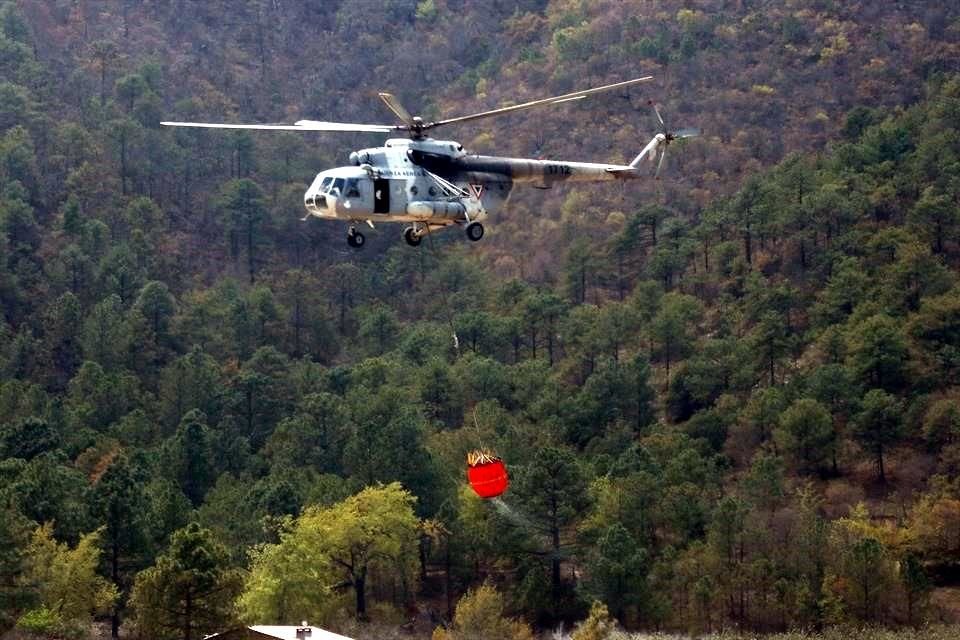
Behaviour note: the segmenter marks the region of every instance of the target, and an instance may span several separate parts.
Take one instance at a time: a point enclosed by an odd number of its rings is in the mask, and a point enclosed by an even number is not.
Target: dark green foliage
[[[201,411],[209,419],[216,421],[219,417],[221,408],[223,391],[221,377],[215,360],[204,352],[200,347],[194,346],[191,350],[166,367],[161,374],[159,394],[161,415],[168,428],[178,425],[185,414],[194,409]]]
[[[17,422],[0,427],[0,459],[15,458],[30,460],[38,455],[56,450],[60,443],[59,434],[42,419],[32,417],[19,420]]]
[[[851,328],[848,339],[849,351],[848,363],[858,374],[863,384],[892,391],[898,389],[903,381],[906,357],[906,347],[899,324],[891,317],[884,315],[875,315]]]
[[[436,508],[439,490],[437,483],[438,470],[431,454],[424,447],[426,424],[422,416],[407,404],[404,397],[395,391],[382,389],[375,391],[361,385],[349,398],[352,428],[343,446],[343,471],[367,485],[397,481],[420,498],[416,509],[423,514],[429,514]]]
[[[780,447],[792,455],[801,469],[808,471],[818,471],[829,457],[835,444],[835,437],[829,412],[822,404],[813,399],[803,398],[790,405],[781,415],[775,436]]]
[[[269,223],[261,189],[254,181],[245,178],[227,183],[221,190],[221,207],[224,211],[230,254],[236,260],[245,254],[249,283],[254,283],[259,264],[262,260],[260,253],[267,241],[263,230]],[[241,175],[248,175],[249,158],[244,162],[241,147],[238,143],[238,154],[242,157],[237,161],[243,164]],[[249,134],[237,139],[250,141]]]
[[[558,615],[564,586],[562,581],[561,566],[563,560],[565,532],[575,520],[579,512],[587,506],[586,479],[574,455],[567,450],[551,447],[543,447],[537,451],[531,463],[519,469],[514,490],[524,513],[531,521],[535,531],[546,538],[549,552],[550,579],[553,616]]]
[[[885,482],[884,453],[897,443],[902,435],[903,424],[902,419],[902,404],[894,397],[880,389],[871,389],[861,401],[861,408],[854,421],[853,435],[874,458],[880,480]]]
[[[648,567],[647,555],[644,549],[638,545],[623,525],[615,523],[602,534],[593,550],[587,559],[587,565],[590,569],[590,577],[580,586],[585,597],[607,603],[612,615],[623,622],[628,607],[642,607],[647,594],[646,574]]]
[[[216,479],[215,451],[212,433],[206,423],[205,416],[197,410],[192,410],[185,415],[172,438],[165,443],[162,456],[164,469],[168,477],[178,483],[184,494],[194,506],[198,506],[202,501],[205,494]]]
[[[234,621],[232,600],[239,592],[241,577],[236,571],[229,568],[227,552],[224,546],[214,538],[210,531],[194,523],[174,533],[167,551],[158,557],[156,565],[138,575],[132,598],[138,626],[155,638],[184,638],[201,637]]]
[[[146,473],[138,464],[121,453],[98,479],[93,489],[93,509],[98,519],[105,524],[103,538],[106,549],[104,557],[110,579],[121,594],[128,594],[133,582],[133,571],[143,563],[142,557],[147,550],[146,526],[147,506],[142,487],[146,480]],[[118,603],[112,611],[112,635],[117,638],[121,621],[122,603]]]

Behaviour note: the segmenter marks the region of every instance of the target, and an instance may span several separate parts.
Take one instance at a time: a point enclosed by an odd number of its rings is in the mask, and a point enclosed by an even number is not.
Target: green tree
[[[360,317],[359,330],[359,337],[365,342],[369,355],[380,356],[387,352],[396,343],[400,330],[400,325],[394,311],[385,304],[380,303],[363,310]]]
[[[341,473],[343,451],[349,436],[347,413],[344,401],[340,397],[329,393],[322,392],[308,394],[299,402],[294,415],[281,421],[265,443],[264,452],[275,469],[313,468],[323,473]]]
[[[621,623],[625,623],[628,608],[642,608],[647,588],[648,554],[634,539],[622,524],[615,523],[606,530],[592,549],[586,560],[589,570],[588,577],[580,586],[581,591],[589,598],[603,602],[610,608],[613,614]]]
[[[693,297],[675,293],[669,293],[663,296],[660,307],[655,316],[651,319],[650,331],[651,335],[660,348],[660,356],[665,361],[667,379],[669,380],[671,363],[675,360],[686,356],[693,342],[692,329],[701,316],[701,308],[699,302]]]
[[[861,401],[861,407],[853,422],[853,435],[868,452],[873,456],[880,481],[885,483],[884,453],[901,439],[903,429],[902,404],[897,398],[880,389],[871,389]]]
[[[522,307],[522,318],[528,334],[532,358],[537,359],[537,349],[540,343],[545,343],[549,365],[553,366],[555,360],[556,338],[556,329],[559,322],[566,312],[566,305],[561,297],[549,290],[533,292],[524,299]]]
[[[914,625],[917,620],[917,613],[923,611],[933,587],[932,582],[919,555],[915,553],[907,553],[900,563],[899,570],[899,578],[905,594],[907,603],[907,624]]]
[[[934,400],[927,409],[924,416],[922,425],[924,437],[930,447],[939,451],[944,447],[960,441],[960,404],[955,396]]]
[[[749,507],[739,498],[727,495],[717,503],[709,526],[708,539],[710,545],[722,565],[722,569],[716,579],[718,586],[726,596],[729,614],[742,624],[746,622],[746,594],[748,590],[747,579],[746,552],[748,532],[746,522]]]
[[[169,429],[174,428],[188,412],[195,409],[200,411],[211,421],[218,421],[221,410],[223,390],[220,372],[217,362],[200,347],[194,344],[190,351],[165,367],[160,376],[159,399],[160,413],[163,421]]]
[[[936,193],[933,186],[926,188],[907,216],[910,223],[920,228],[922,233],[933,242],[934,251],[938,254],[944,253],[944,239],[954,235],[960,216],[960,212],[955,201],[948,195]]]
[[[900,325],[892,318],[883,314],[870,317],[850,329],[848,336],[848,346],[849,352],[848,363],[857,373],[864,383],[872,387],[893,391],[899,388],[903,382],[907,352]]]
[[[239,436],[246,438],[254,449],[259,449],[281,418],[288,410],[292,402],[291,391],[287,383],[287,377],[289,373],[289,360],[271,345],[257,350],[244,365],[233,383],[227,403],[230,414],[235,417]]]
[[[821,403],[809,398],[802,398],[793,402],[781,415],[778,428],[774,432],[775,439],[779,447],[792,455],[803,469],[810,471],[818,470],[830,454],[832,447],[836,446],[834,440],[835,436],[829,412]]]
[[[82,343],[85,356],[108,370],[116,369],[126,361],[128,349],[132,338],[130,327],[124,316],[121,298],[116,295],[111,295],[94,306],[83,325],[83,334]]]
[[[167,344],[170,339],[170,323],[175,311],[175,301],[166,284],[156,281],[150,281],[143,286],[133,306],[135,310],[140,312],[147,321],[147,325],[151,332],[155,348]]]
[[[29,588],[20,581],[24,569],[26,549],[29,542],[32,527],[28,520],[14,508],[4,507],[0,512],[0,627],[8,628],[14,624],[13,614],[26,608],[29,604],[32,594]]]
[[[606,430],[618,420],[625,421],[629,419],[632,423],[635,396],[631,387],[630,373],[627,366],[617,365],[606,357],[602,363],[584,383],[579,392],[567,399],[562,405],[562,412],[568,425],[566,440],[581,447],[587,445],[592,439],[602,436]],[[650,413],[648,407],[643,407],[647,410],[648,418]]]
[[[295,616],[311,615],[315,619],[331,613],[331,602],[339,604],[336,590],[339,585],[350,586],[354,593],[356,617],[364,620],[367,615],[367,583],[376,576],[389,581],[405,594],[411,593],[418,535],[418,522],[413,510],[415,498],[397,483],[366,488],[359,493],[331,506],[308,508],[294,523],[290,530],[281,534],[280,543],[261,547],[254,556],[250,576],[239,602],[243,617],[249,620],[279,622]]]
[[[512,493],[516,495],[522,506],[523,513],[531,520],[536,531],[547,537],[549,548],[548,555],[551,572],[551,591],[554,616],[558,615],[562,591],[561,568],[569,543],[566,539],[570,529],[589,502],[586,479],[573,453],[565,449],[548,446],[538,450],[529,464],[518,470],[517,477]]]
[[[806,382],[809,394],[827,408],[831,415],[836,442],[840,442],[847,424],[856,408],[861,389],[856,380],[854,375],[848,367],[838,363],[830,363],[818,367],[811,373]],[[838,473],[837,451],[839,447],[834,447],[832,454],[833,473]]]
[[[119,97],[128,113],[133,110],[134,102],[141,96],[150,91],[149,86],[143,76],[137,73],[132,73],[123,76],[116,81],[114,86],[117,96]]]
[[[125,308],[132,300],[139,290],[145,277],[145,266],[140,262],[138,253],[129,242],[114,243],[108,252],[100,260],[97,266],[97,279],[100,290],[100,294],[106,296],[102,302],[106,303],[110,300],[110,296],[114,296],[119,300],[120,306]]]
[[[59,539],[69,542],[77,542],[81,537],[83,532],[92,529],[94,524],[90,517],[89,488],[86,476],[73,466],[64,464],[63,452],[57,451],[40,454],[29,461],[10,460],[3,474],[4,481],[0,483],[0,499],[7,505],[35,523],[53,523],[54,533]]]
[[[107,560],[111,582],[120,596],[113,608],[111,618],[111,636],[118,639],[124,598],[129,592],[131,580],[130,569],[137,564],[138,556],[146,550],[146,540],[144,522],[146,507],[142,486],[145,480],[145,473],[129,460],[126,455],[120,454],[96,481],[93,490],[94,511],[99,520],[104,523],[103,536],[107,552]]]
[[[788,353],[791,343],[787,330],[785,319],[775,312],[769,311],[762,315],[751,335],[751,341],[755,352],[760,361],[760,367],[768,372],[768,386],[774,386],[776,382],[775,374],[777,366]]]
[[[597,266],[598,258],[594,253],[595,249],[593,243],[586,239],[580,238],[573,243],[568,252],[564,268],[567,290],[571,300],[575,304],[585,304],[589,287]]]
[[[744,492],[752,505],[771,512],[775,509],[785,495],[785,478],[783,461],[779,456],[771,455],[761,450],[752,459],[750,468],[742,481]]]
[[[254,181],[245,178],[231,181],[222,187],[220,194],[220,207],[225,212],[230,251],[234,259],[239,259],[241,253],[246,254],[249,283],[254,283],[257,270],[260,262],[260,251],[267,243],[266,229],[269,219],[262,190]]]
[[[101,431],[115,423],[138,405],[140,392],[138,378],[120,369],[107,370],[96,362],[86,361],[68,385],[66,400],[66,407],[69,411],[69,416],[80,426]]]
[[[628,388],[634,405],[635,427],[638,433],[646,427],[656,422],[655,401],[655,394],[650,384],[650,372],[649,361],[641,354],[637,354],[627,366]]]
[[[17,458],[28,460],[46,452],[51,452],[57,449],[61,441],[60,435],[45,420],[34,417],[20,419],[10,424],[0,425],[0,460],[8,458]]]
[[[100,78],[100,105],[105,106],[107,97],[107,82],[106,80],[109,69],[117,62],[121,55],[117,46],[114,42],[107,40],[96,40],[90,44],[88,53],[89,59],[89,63],[98,71]]]
[[[427,424],[417,409],[410,406],[408,399],[400,389],[383,386],[373,393],[365,386],[361,386],[348,396],[352,427],[343,448],[343,465],[346,473],[368,485],[398,481],[418,498],[418,511],[421,516],[431,515],[437,504],[439,486],[438,469],[436,462],[425,446]]]
[[[164,444],[162,453],[164,468],[169,476],[178,483],[183,492],[194,506],[198,506],[215,479],[216,471],[213,441],[213,435],[207,426],[205,416],[197,410],[191,410],[183,418],[174,436]]]
[[[216,540],[210,531],[193,523],[174,533],[166,552],[159,556],[153,566],[140,572],[136,577],[130,603],[135,611],[137,629],[151,638],[190,640],[199,639],[222,628],[236,619],[234,600],[241,592],[242,578],[238,570],[231,568],[226,548]]]
[[[779,422],[780,416],[786,406],[782,391],[776,387],[771,386],[754,391],[744,409],[742,417],[754,432],[759,443],[764,443],[770,438]]]
[[[951,291],[942,295],[927,297],[922,300],[920,308],[912,317],[907,326],[907,331],[918,348],[924,371],[935,385],[943,387],[960,383],[960,324],[960,287],[954,287]]]

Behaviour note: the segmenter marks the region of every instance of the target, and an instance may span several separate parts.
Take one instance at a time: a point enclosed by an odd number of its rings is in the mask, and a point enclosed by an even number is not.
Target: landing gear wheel
[[[405,240],[408,245],[412,247],[416,247],[420,245],[422,238],[416,233],[416,229],[413,227],[407,227],[404,231],[403,235]]]
[[[350,246],[356,249],[359,249],[363,247],[365,243],[365,236],[354,227],[351,226],[348,231],[347,237],[347,241]]]
[[[484,233],[484,227],[478,222],[472,222],[467,225],[466,230],[466,234],[468,238],[472,241],[479,241],[483,237]]]

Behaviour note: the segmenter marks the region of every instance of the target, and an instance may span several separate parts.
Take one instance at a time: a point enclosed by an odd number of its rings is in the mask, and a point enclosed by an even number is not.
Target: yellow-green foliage
[[[53,536],[53,525],[48,523],[35,530],[27,548],[25,569],[20,581],[28,588],[34,591],[39,606],[21,618],[21,624],[29,626],[41,623],[47,627],[55,622],[81,628],[90,621],[92,614],[106,612],[119,595],[115,586],[97,574],[100,555],[100,530],[84,535],[72,550],[67,544],[58,542]]]
[[[769,634],[726,632],[698,636],[700,640],[954,640],[960,636],[960,626],[937,625],[914,629],[900,629],[896,630],[873,628],[862,628],[840,627],[826,629],[820,632],[793,632]],[[676,640],[676,634],[618,634],[618,638],[625,640]]]
[[[676,15],[677,22],[681,24],[684,29],[689,30],[696,28],[703,23],[705,17],[702,11],[687,9],[680,9]]]
[[[17,628],[38,634],[51,635],[62,633],[63,621],[60,615],[56,612],[44,606],[29,610],[18,619],[16,624]]]
[[[336,588],[345,583],[357,588],[357,578],[366,576],[395,577],[400,583],[410,584],[415,569],[418,521],[413,511],[414,497],[396,482],[385,486],[369,487],[341,502],[325,508],[316,507],[308,508],[282,536],[278,544],[262,546],[254,553],[251,572],[239,602],[242,618],[256,623],[287,622],[305,617],[314,621],[328,620],[350,600]]]
[[[433,634],[433,640],[485,640],[492,638],[507,640],[533,640],[531,628],[526,623],[506,616],[504,597],[489,584],[484,584],[477,588],[471,590],[460,599],[456,607],[452,626],[447,629],[440,627],[436,628]]]
[[[609,615],[606,605],[595,600],[592,604],[588,618],[578,625],[571,637],[571,640],[606,640],[615,629],[615,623]]]

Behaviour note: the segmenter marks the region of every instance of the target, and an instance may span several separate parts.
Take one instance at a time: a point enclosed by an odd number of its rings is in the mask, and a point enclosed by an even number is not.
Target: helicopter
[[[411,114],[392,93],[380,92],[379,97],[401,123],[397,124],[358,124],[305,120],[289,124],[241,124],[182,122],[160,122],[164,126],[263,130],[389,133],[406,133],[408,137],[387,139],[383,146],[354,151],[349,155],[350,165],[319,172],[304,195],[305,217],[348,222],[347,244],[356,249],[363,248],[366,239],[357,226],[365,221],[372,229],[377,221],[408,223],[402,234],[408,246],[418,246],[426,235],[453,226],[462,226],[469,241],[479,241],[484,235],[483,221],[504,207],[515,185],[527,183],[542,189],[569,182],[630,180],[646,177],[642,161],[655,162],[659,154],[656,171],[658,178],[667,145],[676,139],[699,135],[698,129],[668,130],[655,104],[651,103],[661,129],[628,165],[474,155],[456,141],[435,139],[426,134],[439,127],[507,114],[527,109],[569,102],[651,81],[652,75],[464,116],[428,121]]]

